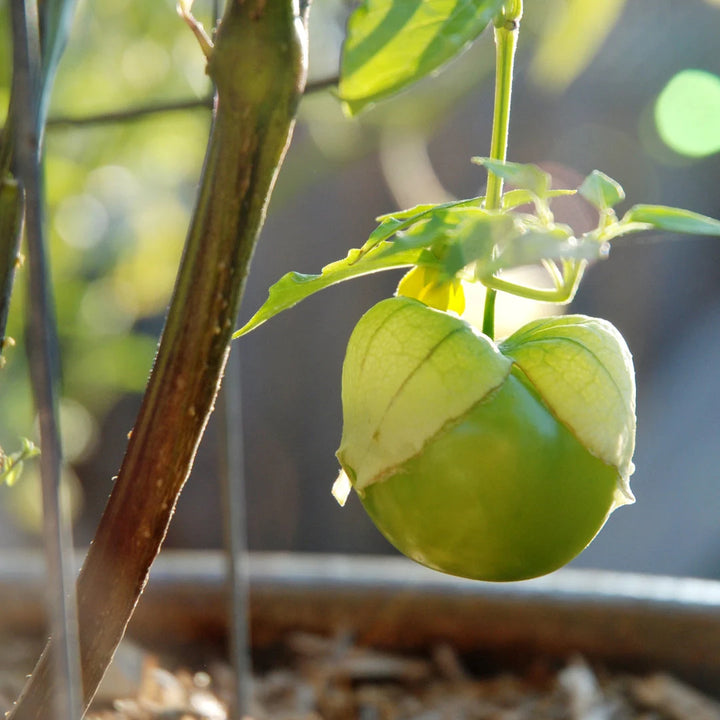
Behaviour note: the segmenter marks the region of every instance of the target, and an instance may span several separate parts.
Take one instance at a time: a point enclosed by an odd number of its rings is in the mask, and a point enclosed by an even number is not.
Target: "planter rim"
[[[362,555],[254,552],[248,555],[247,570],[250,584],[298,586],[316,584],[338,588],[346,586],[361,588],[383,587],[425,593],[445,593],[525,599],[549,597],[558,600],[596,599],[600,602],[632,602],[720,609],[720,581],[707,579],[587,569],[564,569],[536,579],[509,583],[482,582],[451,576],[428,569],[402,557]],[[160,555],[150,578],[162,582],[185,572],[203,582],[224,582],[226,561],[222,552],[197,552],[171,551]]]
[[[514,668],[541,655],[561,662],[574,654],[628,670],[671,672],[715,693],[720,683],[720,581],[567,568],[539,579],[507,584],[483,583],[442,575],[399,557],[352,556],[285,553],[252,553],[238,561],[249,579],[249,625],[253,647],[258,651],[283,643],[288,635],[299,631],[325,635],[350,634],[358,644],[399,652],[423,652],[439,644],[452,644],[460,653],[481,655],[484,663],[496,662],[498,667]],[[221,652],[228,642],[230,598],[226,556],[220,551],[164,551],[155,564],[127,633],[132,639],[160,652],[202,646]],[[24,632],[44,635],[43,558],[36,552],[0,552],[0,634]]]
[[[497,583],[468,580],[430,570],[402,557],[365,555],[321,554],[286,552],[250,552],[240,563],[252,587],[288,587],[320,586],[337,590],[344,588],[361,589],[384,588],[422,593],[467,595],[522,600],[550,598],[556,602],[594,601],[610,604],[636,603],[657,606],[681,606],[687,609],[720,609],[720,580],[589,569],[565,568],[543,577],[519,582]],[[160,591],[164,585],[195,584],[204,590],[226,586],[228,563],[226,553],[217,550],[164,550],[154,563],[146,592]],[[11,585],[34,589],[43,585],[45,579],[44,559],[40,550],[0,550],[0,590]],[[77,552],[75,566],[80,567],[84,553]]]

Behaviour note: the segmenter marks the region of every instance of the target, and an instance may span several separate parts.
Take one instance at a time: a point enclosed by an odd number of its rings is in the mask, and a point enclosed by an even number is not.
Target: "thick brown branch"
[[[176,286],[152,375],[116,483],[77,582],[85,704],[89,703],[122,636],[147,579],[149,569],[160,548],[180,492],[190,470],[197,447],[212,409],[228,354],[229,344],[249,263],[270,194],[292,130],[296,106],[305,80],[304,25],[292,15],[292,0],[249,0],[228,3],[208,70],[218,89],[216,115],[207,153],[199,197],[188,236]],[[10,717],[16,720],[47,718],[52,687],[47,648]]]

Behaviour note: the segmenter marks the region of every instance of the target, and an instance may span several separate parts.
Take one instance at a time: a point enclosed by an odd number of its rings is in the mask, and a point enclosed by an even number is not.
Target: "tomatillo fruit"
[[[399,550],[423,565],[459,576],[492,581],[519,580],[546,574],[567,563],[588,545],[615,507],[634,501],[628,485],[635,437],[635,385],[631,355],[620,333],[607,321],[579,315],[553,317],[531,322],[498,345],[456,315],[433,309],[412,298],[396,297],[378,303],[363,316],[351,335],[343,367],[343,435],[337,455],[343,469],[335,489],[349,480],[377,527]]]

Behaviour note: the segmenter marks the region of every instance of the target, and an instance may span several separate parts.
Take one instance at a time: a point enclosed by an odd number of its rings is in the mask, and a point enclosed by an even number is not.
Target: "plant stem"
[[[496,49],[496,65],[494,111],[490,155],[491,159],[506,161],[507,153],[514,61],[520,20],[522,16],[522,0],[509,0],[505,5],[494,22],[494,33]],[[503,179],[488,170],[488,178],[485,205],[486,209],[493,210],[499,209],[501,203],[503,184]],[[495,289],[487,288],[483,324],[483,332],[490,338],[494,338],[494,312],[496,293]]]
[[[294,13],[293,0],[249,0],[228,3],[207,70],[217,87],[216,114],[206,156],[197,203],[191,223],[168,316],[146,393],[112,492],[80,574],[77,585],[80,647],[83,673],[83,705],[87,708],[125,630],[163,541],[178,498],[193,463],[195,453],[213,407],[229,351],[229,345],[254,247],[265,216],[267,203],[292,132],[296,108],[304,86],[306,70],[306,41],[304,24]],[[53,689],[51,653],[55,640],[51,639],[9,718],[13,720],[36,720],[51,717],[50,705]]]

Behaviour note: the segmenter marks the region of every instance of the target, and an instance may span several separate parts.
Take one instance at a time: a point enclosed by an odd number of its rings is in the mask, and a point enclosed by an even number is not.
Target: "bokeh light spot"
[[[702,70],[686,69],[675,75],[658,96],[655,106],[655,122],[659,136],[671,149],[680,154],[691,157],[703,157],[720,151],[720,77]]]

